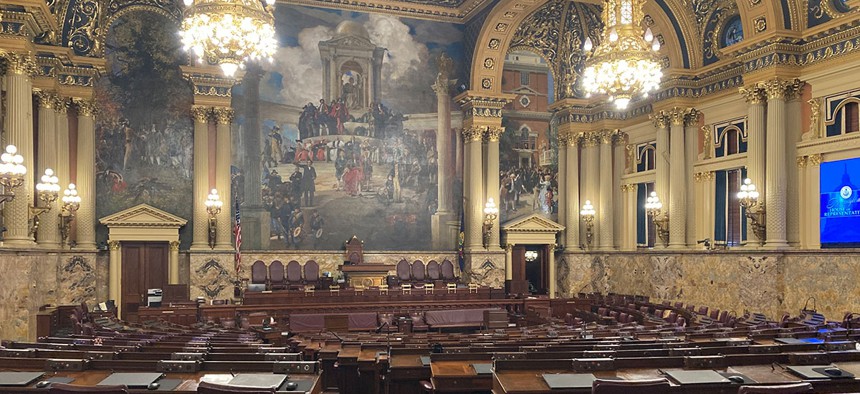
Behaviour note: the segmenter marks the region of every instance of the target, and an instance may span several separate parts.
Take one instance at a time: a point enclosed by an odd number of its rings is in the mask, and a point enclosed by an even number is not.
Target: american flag
[[[237,276],[241,270],[241,254],[240,249],[242,242],[241,230],[240,207],[240,203],[237,197],[235,204],[235,225],[234,229],[235,241],[235,265]]]

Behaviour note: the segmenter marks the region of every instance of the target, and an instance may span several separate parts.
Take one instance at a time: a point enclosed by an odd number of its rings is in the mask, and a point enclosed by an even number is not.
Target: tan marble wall
[[[0,285],[0,338],[18,340],[35,339],[35,314],[42,305],[72,304],[85,301],[92,306],[96,302],[98,275],[96,275],[96,259],[94,253],[52,253],[25,251],[0,251],[0,272],[2,272],[2,285]]]
[[[465,275],[464,280],[470,283],[476,283],[482,286],[487,286],[495,288],[504,288],[505,280],[505,256],[504,252],[473,253],[467,256],[466,263],[469,273]]]
[[[203,297],[208,300],[215,299],[231,298],[233,294],[233,282],[236,277],[234,266],[234,256],[233,252],[227,253],[207,252],[205,253],[191,253],[189,260],[190,291],[192,299],[198,297]],[[316,261],[320,266],[320,273],[329,272],[336,273],[343,260],[343,253],[315,253],[307,251],[285,252],[252,252],[242,252],[243,271],[241,273],[242,278],[250,279],[250,267],[255,261],[260,260],[268,264],[278,259],[285,264],[292,260],[296,260],[303,265],[310,260]],[[386,264],[393,265],[403,259],[410,261],[420,260],[426,262],[433,260],[441,262],[447,259],[453,262],[457,272],[457,257],[455,253],[420,252],[375,252],[364,254],[365,263]],[[501,265],[503,267],[503,254]],[[389,273],[394,275],[394,270]]]

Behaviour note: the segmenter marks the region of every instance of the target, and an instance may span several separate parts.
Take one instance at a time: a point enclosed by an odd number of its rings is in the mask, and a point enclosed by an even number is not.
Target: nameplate
[[[701,354],[701,348],[669,348],[669,356],[697,356]]]
[[[192,352],[187,353],[171,353],[171,360],[182,361],[202,361],[204,358],[204,353]]]
[[[575,358],[572,363],[574,370],[581,371],[600,371],[615,370],[615,360],[610,358]]]

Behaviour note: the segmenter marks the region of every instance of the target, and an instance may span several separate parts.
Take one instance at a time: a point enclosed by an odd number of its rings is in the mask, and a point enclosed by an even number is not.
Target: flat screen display
[[[821,163],[820,170],[820,239],[822,247],[827,248],[841,247],[846,248],[860,247],[860,158],[850,159]]]

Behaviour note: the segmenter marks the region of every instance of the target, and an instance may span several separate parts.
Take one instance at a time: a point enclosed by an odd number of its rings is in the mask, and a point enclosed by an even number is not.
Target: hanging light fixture
[[[662,66],[658,53],[660,46],[649,27],[643,34],[640,23],[643,18],[642,6],[645,0],[604,0],[603,19],[605,24],[600,45],[594,48],[591,38],[586,39],[583,46],[584,52],[592,52],[586,61],[583,73],[583,86],[589,95],[594,94],[608,95],[618,109],[626,109],[630,101],[637,95],[647,96],[649,92],[658,89],[662,75]]]
[[[180,35],[184,49],[193,51],[198,60],[220,65],[225,75],[230,77],[234,76],[236,71],[248,61],[266,59],[271,61],[277,47],[274,24],[273,9],[276,0],[266,0],[265,5],[259,0],[184,0],[186,8],[184,12]]]

